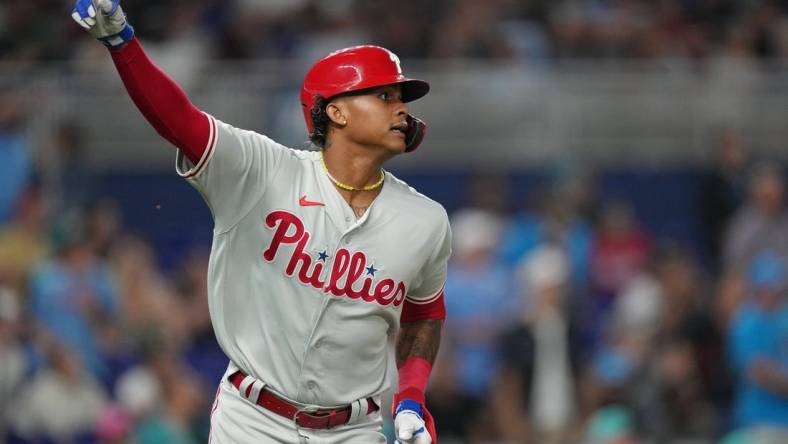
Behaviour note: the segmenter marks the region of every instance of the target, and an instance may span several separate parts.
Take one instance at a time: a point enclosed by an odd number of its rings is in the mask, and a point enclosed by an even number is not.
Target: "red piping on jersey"
[[[110,51],[112,58],[129,95],[143,115],[159,134],[182,151],[185,156],[195,165],[199,162],[207,148],[210,130],[207,116],[191,103],[182,89],[150,60],[136,37],[119,49]]]
[[[437,292],[433,295],[424,299],[414,299],[410,297],[407,298],[409,301],[415,304],[420,305],[430,304],[443,296],[445,288],[445,283],[444,286]]]
[[[210,158],[216,146],[217,134],[217,127],[214,117],[208,116],[210,135],[204,153],[198,162],[184,178],[190,179],[198,175]]]
[[[221,383],[217,388],[215,396],[215,400],[208,419],[212,420],[214,414],[218,408],[219,404],[219,398],[221,387]],[[209,432],[209,437],[208,444],[211,444],[212,438],[212,430],[213,432],[212,428]]]
[[[400,317],[400,322],[411,322],[423,320],[441,320],[445,319],[446,315],[444,296],[444,291],[442,288],[435,296],[430,298],[426,301],[415,301],[409,298],[405,299]]]

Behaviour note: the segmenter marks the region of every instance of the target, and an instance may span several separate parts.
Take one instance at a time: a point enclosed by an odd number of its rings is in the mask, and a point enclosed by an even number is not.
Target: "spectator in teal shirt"
[[[742,305],[732,321],[728,333],[728,351],[737,382],[734,413],[735,426],[745,428],[788,428],[788,310],[786,265],[783,258],[763,252],[753,260],[750,270],[751,298]]]

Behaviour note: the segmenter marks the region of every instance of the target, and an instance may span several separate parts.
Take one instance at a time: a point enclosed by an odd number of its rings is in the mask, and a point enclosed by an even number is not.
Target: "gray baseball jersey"
[[[233,364],[283,396],[302,403],[324,406],[340,405],[385,391],[387,378],[389,336],[397,332],[404,305],[428,307],[442,301],[451,240],[447,213],[439,204],[422,195],[388,172],[379,195],[359,220],[325,173],[318,152],[288,149],[255,132],[238,129],[208,116],[211,127],[210,139],[201,160],[195,165],[179,152],[175,169],[202,194],[212,213],[215,225],[208,273],[210,314],[216,337]]]

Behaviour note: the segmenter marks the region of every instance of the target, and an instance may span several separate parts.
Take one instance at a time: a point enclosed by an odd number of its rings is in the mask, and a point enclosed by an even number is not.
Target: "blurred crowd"
[[[788,213],[784,164],[749,159],[740,139],[731,132],[720,138],[715,169],[699,174],[697,189],[685,191],[696,195],[697,220],[704,235],[695,246],[676,239],[656,237],[636,215],[632,203],[597,193],[594,175],[577,173],[558,178],[532,190],[514,190],[498,177],[480,177],[467,193],[469,205],[453,213],[454,249],[446,290],[448,315],[444,348],[428,394],[443,442],[564,443],[788,443]],[[521,206],[513,212],[501,197],[507,193],[520,193]]]
[[[373,0],[123,0],[123,5],[138,33],[152,46],[171,55],[225,59],[276,59],[304,57],[310,60],[330,49],[366,42],[381,44],[405,58],[447,58],[462,57],[542,62],[566,58],[627,58],[700,60],[721,55],[757,58],[778,58],[788,56],[788,3],[780,0],[585,0],[400,0],[396,2]],[[0,59],[19,63],[82,58],[98,49],[87,45],[82,30],[68,19],[73,0],[7,0],[0,3]]]
[[[635,211],[634,202],[601,194],[593,171],[576,171],[551,178],[530,189],[515,189],[505,176],[479,175],[470,180],[464,207],[451,212],[455,246],[446,288],[448,317],[443,344],[427,397],[443,443],[563,443],[616,444],[669,443],[771,444],[788,442],[788,207],[784,164],[749,158],[745,142],[732,132],[719,137],[713,166],[697,174],[695,200],[698,242],[659,238]],[[162,267],[154,244],[126,226],[120,205],[100,194],[99,179],[82,161],[86,135],[80,125],[63,120],[42,147],[32,147],[24,115],[33,113],[11,95],[0,95],[0,443],[190,444],[207,442],[209,414],[216,384],[227,362],[216,342],[208,318],[206,289],[207,251],[198,245],[169,270]],[[331,49],[363,41],[383,44],[403,57],[500,59],[542,64],[577,57],[702,60],[723,55],[753,59],[788,58],[788,3],[784,1],[706,0],[452,0],[387,2],[376,0],[123,0],[130,19],[153,52],[222,59],[313,59]],[[0,60],[35,69],[40,62],[104,57],[103,50],[69,19],[71,0],[6,0],[0,3]]]
[[[697,242],[657,237],[638,216],[631,201],[600,193],[597,174],[575,168],[522,190],[502,175],[475,175],[462,193],[467,203],[451,213],[455,244],[446,289],[448,314],[441,351],[427,393],[443,443],[676,443],[767,444],[788,442],[788,212],[784,164],[750,158],[741,137],[728,131],[716,141],[716,159],[707,171],[696,171],[694,217],[701,235]],[[227,363],[213,336],[207,309],[207,251],[198,245],[171,269],[161,267],[156,249],[143,235],[125,227],[120,205],[100,194],[98,177],[79,160],[86,135],[79,125],[64,120],[46,143],[59,168],[43,168],[33,156],[19,107],[0,102],[0,443],[206,443],[213,391]]]
[[[122,211],[117,203],[99,195],[98,177],[81,162],[85,134],[79,125],[63,121],[45,144],[60,168],[40,163],[32,154],[44,148],[31,146],[22,109],[0,96],[0,443],[137,443],[207,443],[208,419],[216,383],[228,364],[213,335],[207,307],[207,249],[198,245],[181,257],[178,266],[166,274],[158,262],[157,251],[144,236],[124,227]]]

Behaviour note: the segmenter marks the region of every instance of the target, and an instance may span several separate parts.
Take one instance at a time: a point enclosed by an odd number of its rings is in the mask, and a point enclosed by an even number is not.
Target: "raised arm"
[[[207,147],[210,133],[208,117],[192,104],[182,89],[165,73],[158,68],[150,59],[135,36],[134,31],[128,22],[118,0],[77,0],[72,15],[73,19],[109,48],[113,61],[132,100],[144,116],[160,135],[181,150],[188,159],[196,164]]]

